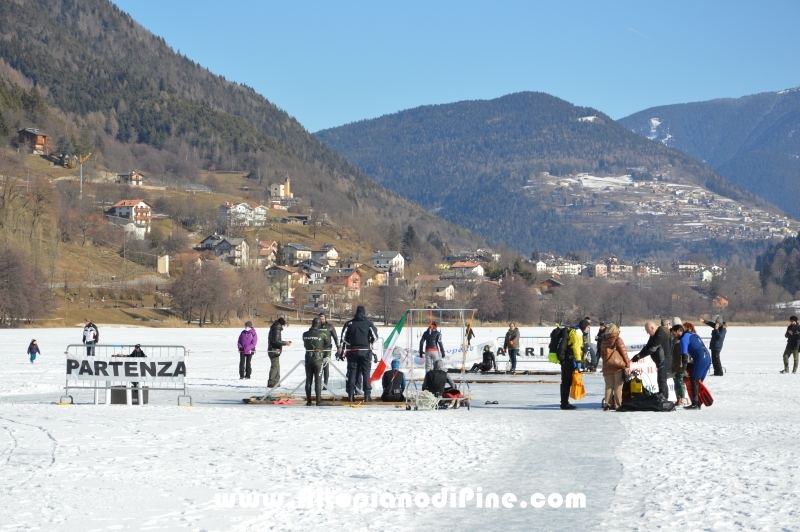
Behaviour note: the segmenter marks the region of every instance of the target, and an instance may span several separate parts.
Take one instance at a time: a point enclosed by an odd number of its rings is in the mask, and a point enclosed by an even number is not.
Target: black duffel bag
[[[659,394],[645,395],[643,394],[634,396],[628,401],[624,402],[616,411],[621,412],[647,411],[658,412],[668,412],[676,410],[674,402],[667,400],[663,400]]]

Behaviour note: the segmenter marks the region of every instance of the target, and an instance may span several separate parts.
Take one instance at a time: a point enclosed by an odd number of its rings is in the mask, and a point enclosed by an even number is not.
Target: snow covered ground
[[[573,413],[558,410],[558,384],[472,384],[476,398],[472,410],[418,412],[387,408],[245,406],[241,399],[264,391],[268,367],[267,357],[257,353],[252,381],[237,380],[236,329],[153,329],[100,326],[103,343],[178,343],[189,348],[188,379],[196,408],[176,407],[173,392],[153,392],[148,407],[94,406],[89,392],[76,393],[76,406],[55,406],[63,387],[64,347],[80,338],[80,329],[2,330],[0,336],[0,530],[424,530],[451,528],[470,530],[799,530],[800,512],[796,504],[800,477],[800,401],[797,397],[800,375],[780,375],[784,331],[779,328],[730,328],[722,355],[728,375],[706,380],[717,402],[702,411],[618,414],[599,410],[603,387],[601,376],[584,377],[588,395]],[[245,508],[220,504],[231,494],[284,494],[286,502],[294,501],[303,488],[329,490],[333,494],[435,494],[451,488],[517,496],[512,508],[476,508],[476,497],[464,507],[366,508],[354,513],[352,508]],[[519,507],[534,494],[585,494],[586,508]],[[284,374],[300,357],[300,327],[289,327],[284,336],[296,342],[283,358]],[[44,352],[32,365],[23,351],[34,336]],[[622,329],[627,344],[644,343],[645,333],[639,327]],[[502,336],[504,329],[477,329],[476,343]],[[550,329],[522,329],[523,335],[546,335]],[[458,335],[446,328],[445,339]],[[261,327],[262,346],[268,329]]]

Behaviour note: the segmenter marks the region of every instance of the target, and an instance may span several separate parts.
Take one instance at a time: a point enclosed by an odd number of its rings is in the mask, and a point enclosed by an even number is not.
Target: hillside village
[[[263,202],[227,200],[220,204],[192,234],[193,248],[161,256],[151,263],[156,273],[164,278],[157,288],[162,295],[170,295],[171,276],[190,265],[213,261],[236,271],[253,270],[263,272],[267,299],[279,308],[346,313],[380,287],[395,287],[394,297],[434,308],[464,304],[476,296],[483,282],[500,288],[511,272],[502,254],[486,247],[449,253],[427,269],[413,263],[414,250],[344,249],[342,241],[317,240],[317,233],[333,225],[327,214],[304,206],[301,198],[295,196],[289,176],[268,185],[269,197]],[[636,223],[669,223],[676,238],[689,238],[696,233],[713,231],[731,238],[767,238],[796,229],[793,222],[755,209],[747,211],[729,199],[715,197],[699,187],[654,180],[634,180],[630,175],[603,178],[582,174],[558,178],[544,173],[541,180],[524,188],[530,194],[569,195],[565,209],[587,218],[602,216],[608,225],[615,216],[636,217]],[[633,279],[670,277],[687,284],[708,283],[726,271],[723,266],[698,262],[666,264],[649,261],[625,261],[609,254],[590,260],[542,252],[529,259],[517,258],[516,270],[525,270],[537,297],[546,301],[550,293],[570,283],[570,279],[594,278],[626,283]],[[132,171],[105,175],[126,196],[109,205],[101,204],[104,222],[123,228],[127,240],[146,241],[155,222],[170,220],[170,214],[156,212],[154,201],[137,197],[137,191],[164,191],[168,188],[142,172]],[[48,137],[38,130],[35,137],[21,131],[20,135],[30,139],[30,151],[47,157]],[[284,238],[285,227],[303,228],[307,237],[292,241]],[[609,198],[616,209],[599,210]],[[591,208],[586,208],[587,193],[591,195]],[[210,192],[195,187],[191,194]],[[719,296],[718,305],[724,305],[724,296]],[[240,187],[246,197],[248,186]],[[648,216],[656,222],[643,222]]]
[[[650,279],[678,283],[702,293],[717,279],[725,278],[726,268],[710,261],[672,262],[649,260],[622,260],[610,253],[591,258],[582,253],[557,254],[535,251],[529,260],[508,249],[501,253],[486,247],[441,253],[434,262],[416,260],[421,242],[387,250],[373,248],[351,241],[323,210],[313,208],[294,192],[289,174],[267,184],[261,201],[255,201],[250,183],[242,173],[217,174],[208,182],[225,178],[227,195],[220,195],[202,183],[165,183],[138,170],[114,172],[96,169],[87,176],[87,197],[103,214],[101,223],[87,224],[83,239],[116,240],[103,234],[103,224],[123,229],[122,259],[137,257],[137,275],[159,275],[152,297],[169,314],[181,311],[181,304],[173,299],[172,286],[188,267],[213,264],[247,278],[244,272],[261,272],[258,297],[269,303],[266,312],[325,312],[340,317],[349,314],[358,303],[384,309],[378,313],[388,318],[391,306],[447,307],[481,304],[485,284],[502,294],[518,273],[526,279],[525,297],[533,298],[554,317],[562,315],[558,293],[583,279],[625,285]],[[711,235],[725,239],[764,240],[799,230],[797,222],[711,194],[700,186],[667,181],[664,174],[655,178],[638,168],[630,174],[614,177],[598,177],[587,174],[552,176],[545,172],[523,186],[527,194],[544,196],[577,224],[593,224],[613,228],[623,223],[648,226],[659,225],[675,240],[704,239]],[[30,128],[19,130],[19,142],[36,156],[73,172],[55,179],[75,179],[80,162],[52,157],[52,143],[44,132]],[[149,250],[156,229],[185,235],[187,241],[176,248],[155,253]],[[189,218],[176,209],[175,199],[207,197]],[[708,301],[717,309],[726,308],[728,298],[716,290]],[[96,188],[101,183],[118,187],[101,198]],[[66,295],[67,299],[77,302],[79,295]],[[225,198],[213,208],[210,201]]]
[[[767,240],[796,233],[800,227],[800,223],[786,216],[768,212],[755,207],[747,207],[733,200],[714,194],[698,185],[674,182],[668,170],[655,177],[643,168],[636,168],[633,173],[620,176],[598,177],[585,173],[563,176],[553,176],[545,171],[522,187],[528,195],[549,196],[552,205],[568,216],[573,223],[612,228],[624,223],[656,229],[675,241],[700,240],[712,236],[725,239],[752,240]]]

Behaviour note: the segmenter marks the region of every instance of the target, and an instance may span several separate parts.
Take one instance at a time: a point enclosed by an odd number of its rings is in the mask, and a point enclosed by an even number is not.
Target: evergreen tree
[[[409,225],[403,235],[402,242],[402,253],[407,256],[413,256],[414,252],[418,250],[420,244],[419,239],[412,225]]]
[[[401,245],[399,232],[396,225],[392,223],[389,228],[386,238],[387,249],[393,251],[399,250]]]
[[[74,139],[70,136],[63,135],[58,138],[56,145],[56,152],[64,157],[76,154]]]
[[[82,158],[86,156],[95,151],[95,144],[91,134],[87,129],[83,129],[75,145],[75,154]]]

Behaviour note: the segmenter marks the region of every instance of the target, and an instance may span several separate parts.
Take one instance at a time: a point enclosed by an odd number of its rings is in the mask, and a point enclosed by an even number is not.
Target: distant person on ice
[[[645,330],[650,337],[646,345],[638,354],[631,358],[631,362],[636,362],[650,356],[657,369],[657,380],[659,393],[665,401],[669,399],[669,390],[667,380],[672,372],[672,364],[671,355],[672,351],[669,333],[662,328],[658,326],[652,321],[648,321],[645,325]]]
[[[707,320],[702,320],[705,324],[713,328],[711,339],[709,346],[711,352],[712,364],[714,371],[713,376],[723,376],[724,374],[720,356],[727,330],[727,324],[723,321],[722,316],[717,315],[714,322]]]
[[[435,362],[434,368],[426,373],[422,388],[423,391],[428,391],[437,397],[441,397],[443,394],[446,388],[455,388],[455,384],[444,369],[444,364],[440,359]]]
[[[28,347],[27,352],[30,358],[30,362],[33,363],[38,355],[36,354],[40,354],[40,350],[36,340],[34,338],[30,343]]]
[[[280,356],[284,346],[291,346],[291,341],[282,341],[282,331],[286,324],[285,318],[281,317],[276,320],[270,327],[268,338],[268,354],[271,363],[268,381],[268,387],[273,389],[280,381]]]
[[[245,322],[245,328],[240,334],[237,343],[237,347],[240,355],[239,368],[239,374],[240,380],[245,379],[250,379],[251,375],[251,361],[252,357],[255,353],[258,340],[257,333],[251,321]]]
[[[85,324],[82,337],[83,342],[86,346],[86,352],[87,356],[95,356],[95,346],[99,341],[99,331],[96,325],[90,322],[88,318],[85,318],[84,323]]]
[[[394,358],[391,363],[391,370],[385,371],[382,377],[382,382],[383,392],[380,399],[385,402],[400,402],[405,401],[404,392],[406,385],[406,380],[405,375],[400,369],[400,359]]]
[[[517,357],[519,353],[520,341],[520,334],[519,329],[517,329],[514,323],[510,323],[509,328],[505,336],[503,349],[508,353],[511,365],[511,370],[512,374],[516,370]]]
[[[371,393],[370,376],[372,357],[377,363],[377,357],[372,351],[372,345],[378,337],[378,332],[376,327],[366,316],[365,306],[358,306],[354,317],[345,323],[341,335],[345,354],[347,358],[348,380],[346,388],[350,402],[354,401],[358,376],[360,375],[363,383],[364,399],[367,402],[371,401]]]
[[[791,316],[789,325],[787,328],[784,336],[787,338],[787,344],[783,354],[784,368],[780,373],[789,374],[789,357],[794,356],[792,373],[796,373],[798,366],[798,357],[800,346],[800,325],[798,325],[798,316]]]
[[[309,330],[303,333],[302,337],[305,350],[305,368],[306,376],[305,389],[307,402],[306,406],[312,406],[311,396],[312,382],[314,383],[316,406],[321,406],[322,373],[324,353],[327,337],[327,332],[323,330],[322,324],[320,318],[314,318],[312,322]]]
[[[487,344],[484,347],[482,355],[484,359],[479,363],[475,363],[469,371],[472,372],[476,372],[478,371],[485,372],[489,371],[493,369],[497,370],[496,363],[496,359],[494,354],[491,350],[491,346]]]
[[[442,336],[437,327],[437,323],[432,321],[421,337],[419,347],[419,355],[425,358],[425,366],[426,372],[432,370],[438,357],[445,358],[445,353],[442,341]]]

